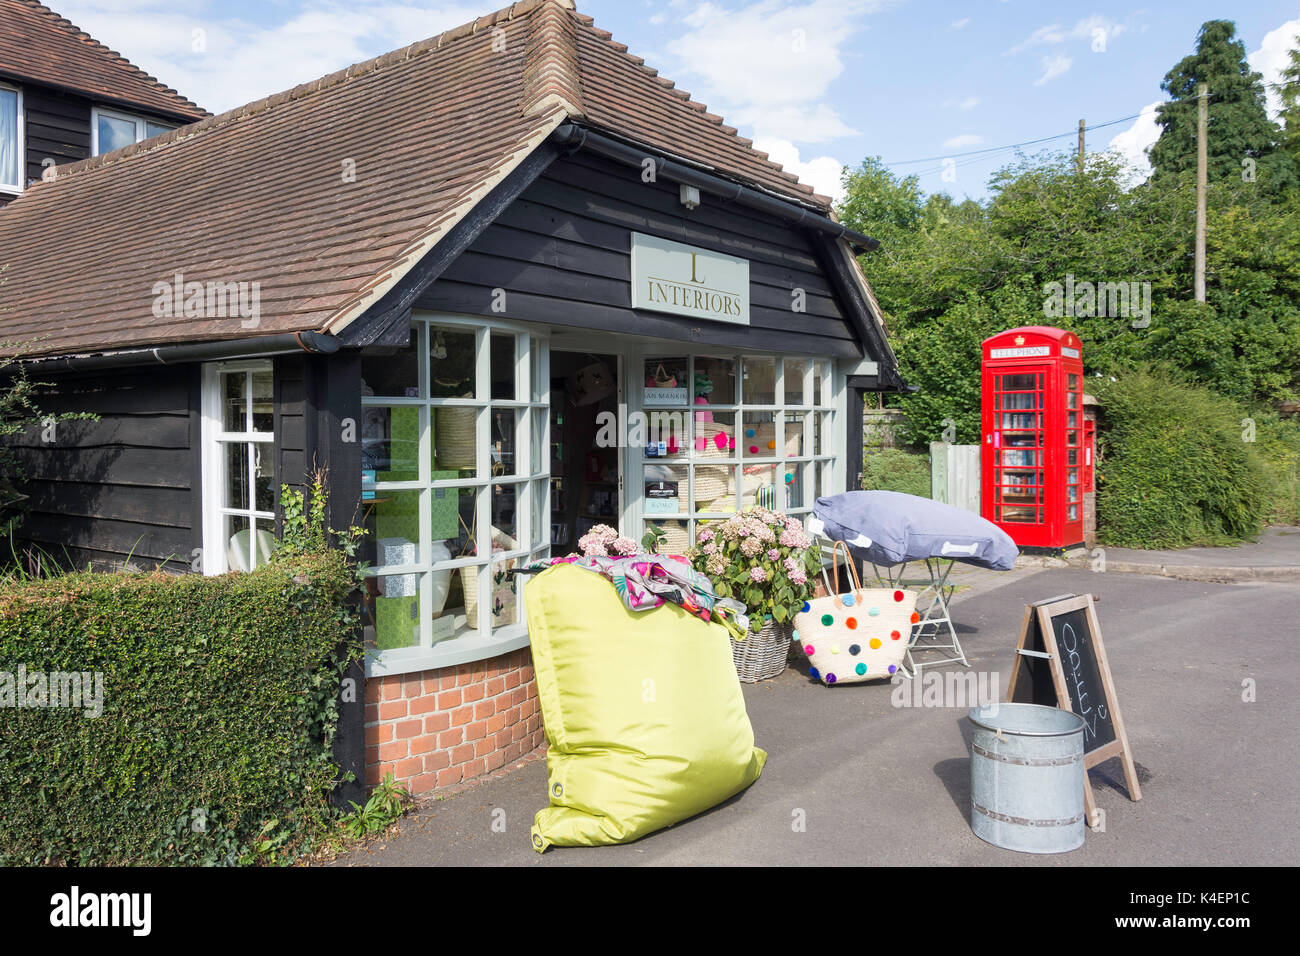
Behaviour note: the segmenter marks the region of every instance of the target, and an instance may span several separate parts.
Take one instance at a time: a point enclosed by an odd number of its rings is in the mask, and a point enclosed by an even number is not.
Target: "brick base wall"
[[[454,785],[499,768],[542,745],[544,738],[530,651],[526,648],[487,660],[410,674],[372,678],[366,681],[365,729],[367,786],[374,787],[390,772],[414,794]]]

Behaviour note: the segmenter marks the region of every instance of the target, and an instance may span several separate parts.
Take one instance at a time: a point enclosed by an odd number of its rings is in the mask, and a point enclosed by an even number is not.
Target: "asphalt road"
[[[1062,855],[1036,856],[999,849],[976,838],[969,827],[969,770],[965,708],[895,707],[888,684],[821,686],[793,667],[774,680],[744,687],[757,744],[770,754],[763,776],[747,791],[718,808],[632,844],[598,848],[554,848],[539,856],[528,843],[532,816],[547,803],[545,762],[538,760],[435,803],[403,821],[400,832],[338,861],[342,865],[517,865],[537,867],[596,865],[1074,865],[1241,866],[1300,863],[1296,813],[1300,798],[1300,586],[1270,583],[1225,585],[1069,569],[1010,575],[994,589],[978,586],[954,603],[954,616],[973,669],[1005,687],[1024,603],[1061,594],[1091,592],[1101,597],[1098,614],[1143,792],[1141,802],[1129,801],[1118,759],[1090,771],[1099,806],[1106,812],[1104,832],[1088,832],[1083,848]],[[1243,681],[1254,681],[1255,701],[1243,701]]]

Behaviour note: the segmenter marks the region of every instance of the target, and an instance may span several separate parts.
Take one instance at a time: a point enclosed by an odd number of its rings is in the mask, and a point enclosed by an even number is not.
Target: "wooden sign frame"
[[[1053,616],[1081,610],[1085,612],[1095,651],[1105,704],[1110,712],[1116,739],[1085,753],[1085,808],[1090,828],[1098,826],[1097,808],[1088,770],[1117,755],[1121,758],[1130,800],[1141,800],[1141,792],[1098,622],[1093,594],[1080,595],[1063,595],[1026,605],[1011,676],[1005,696],[1005,702],[1013,702],[1023,655],[1047,657],[1059,708],[1074,712],[1067,687],[1062,656],[1051,621]],[[1031,624],[1036,623],[1044,651],[1028,646]]]

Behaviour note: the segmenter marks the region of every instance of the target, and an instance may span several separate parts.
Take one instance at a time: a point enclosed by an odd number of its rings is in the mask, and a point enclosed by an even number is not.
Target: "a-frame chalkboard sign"
[[[1092,594],[1079,596],[1063,595],[1026,606],[1006,701],[1058,706],[1078,714],[1084,721],[1085,768],[1089,768],[1120,755],[1131,800],[1141,800],[1141,793],[1097,619]],[[1085,806],[1090,827],[1098,825],[1094,794],[1085,769]]]

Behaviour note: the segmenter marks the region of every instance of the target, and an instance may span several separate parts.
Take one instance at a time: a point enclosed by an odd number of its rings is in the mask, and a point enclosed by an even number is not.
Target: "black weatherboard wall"
[[[44,552],[60,563],[111,571],[129,561],[147,569],[164,562],[172,570],[189,570],[193,549],[201,544],[199,381],[197,366],[154,367],[98,372],[92,376],[50,375],[36,370],[32,379],[53,386],[42,390],[38,402],[42,413],[94,412],[99,421],[66,421],[49,428],[32,428],[14,439],[19,460],[29,478],[22,489],[29,497],[29,511],[19,532],[20,541]]]
[[[861,356],[852,328],[835,299],[818,244],[805,233],[771,216],[706,195],[698,208],[689,211],[680,203],[678,185],[668,181],[642,182],[640,168],[623,166],[585,152],[558,159],[489,225],[417,300],[417,308],[502,317],[677,339],[699,343],[846,357]],[[630,309],[630,233],[651,234],[750,260],[751,321],[748,328]],[[505,313],[492,312],[494,288],[506,289]],[[803,289],[806,312],[792,311],[793,290]]]

